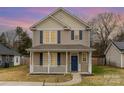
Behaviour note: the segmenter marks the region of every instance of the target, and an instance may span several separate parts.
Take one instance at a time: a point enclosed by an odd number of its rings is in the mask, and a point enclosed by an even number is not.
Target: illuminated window
[[[48,65],[48,53],[43,53],[43,65]]]
[[[57,43],[57,32],[55,31],[44,31],[44,43],[48,44],[52,44],[55,43],[53,44]]]
[[[49,32],[47,31],[45,32],[44,33],[44,41],[45,43],[49,43]]]
[[[84,61],[82,62],[87,61],[87,53],[82,53],[82,61]]]
[[[51,32],[51,42],[54,42],[52,43],[56,42],[56,38],[57,38],[56,32]]]
[[[51,65],[57,65],[57,53],[51,53]]]

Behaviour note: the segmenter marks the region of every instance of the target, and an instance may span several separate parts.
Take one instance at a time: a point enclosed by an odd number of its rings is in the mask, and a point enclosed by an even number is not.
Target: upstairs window
[[[56,44],[57,42],[57,32],[55,31],[45,31],[43,32],[44,34],[43,36],[44,44]]]
[[[79,40],[79,31],[74,31],[74,40]]]
[[[56,32],[51,32],[51,43],[57,42],[56,41],[57,36],[56,38]]]
[[[76,29],[76,31],[72,30],[71,33],[71,40],[82,40],[82,34],[83,36],[82,32],[83,34],[82,30],[77,31]]]
[[[50,40],[49,33],[47,30],[45,33],[44,31],[44,41],[45,43],[49,43],[49,38]]]

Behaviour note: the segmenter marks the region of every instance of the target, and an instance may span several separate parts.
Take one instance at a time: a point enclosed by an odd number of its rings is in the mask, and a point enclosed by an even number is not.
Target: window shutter
[[[74,40],[74,30],[72,30],[71,33],[71,40]]]
[[[40,53],[40,65],[43,65],[43,53]]]
[[[83,33],[81,29],[79,32],[79,40],[82,40],[82,37]]]
[[[60,65],[61,64],[60,59],[60,53],[58,53],[57,56],[57,65]]]
[[[61,39],[61,32],[59,30],[57,33],[57,42],[60,43],[62,42],[60,41]]]
[[[40,43],[43,43],[43,31],[40,31]]]

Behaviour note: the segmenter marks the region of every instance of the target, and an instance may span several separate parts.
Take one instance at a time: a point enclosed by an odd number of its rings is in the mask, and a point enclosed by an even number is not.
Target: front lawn
[[[109,85],[107,86],[111,85],[109,86],[113,85],[111,86],[116,85],[114,86],[119,85],[124,85],[124,69],[117,68],[108,66],[93,66],[93,70],[94,76],[82,76],[82,82],[78,84],[75,85],[79,85],[83,86],[81,85],[88,86],[102,86],[100,85],[104,86]]]
[[[64,82],[72,79],[72,76],[70,74],[66,75],[29,75],[29,70],[28,72],[29,69],[27,65],[23,65],[21,66],[6,68],[0,68],[0,81],[28,81],[39,82],[43,82],[45,80],[47,82]]]

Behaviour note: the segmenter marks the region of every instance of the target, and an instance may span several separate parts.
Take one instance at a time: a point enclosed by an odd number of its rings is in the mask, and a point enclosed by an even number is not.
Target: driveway
[[[57,83],[44,83],[43,85],[43,82],[17,82],[11,81],[7,81],[3,82],[5,81],[0,82],[0,86],[44,86],[42,85],[47,86],[66,86],[79,83],[81,82],[81,75],[78,73],[72,73],[73,79],[69,81],[65,82]]]

